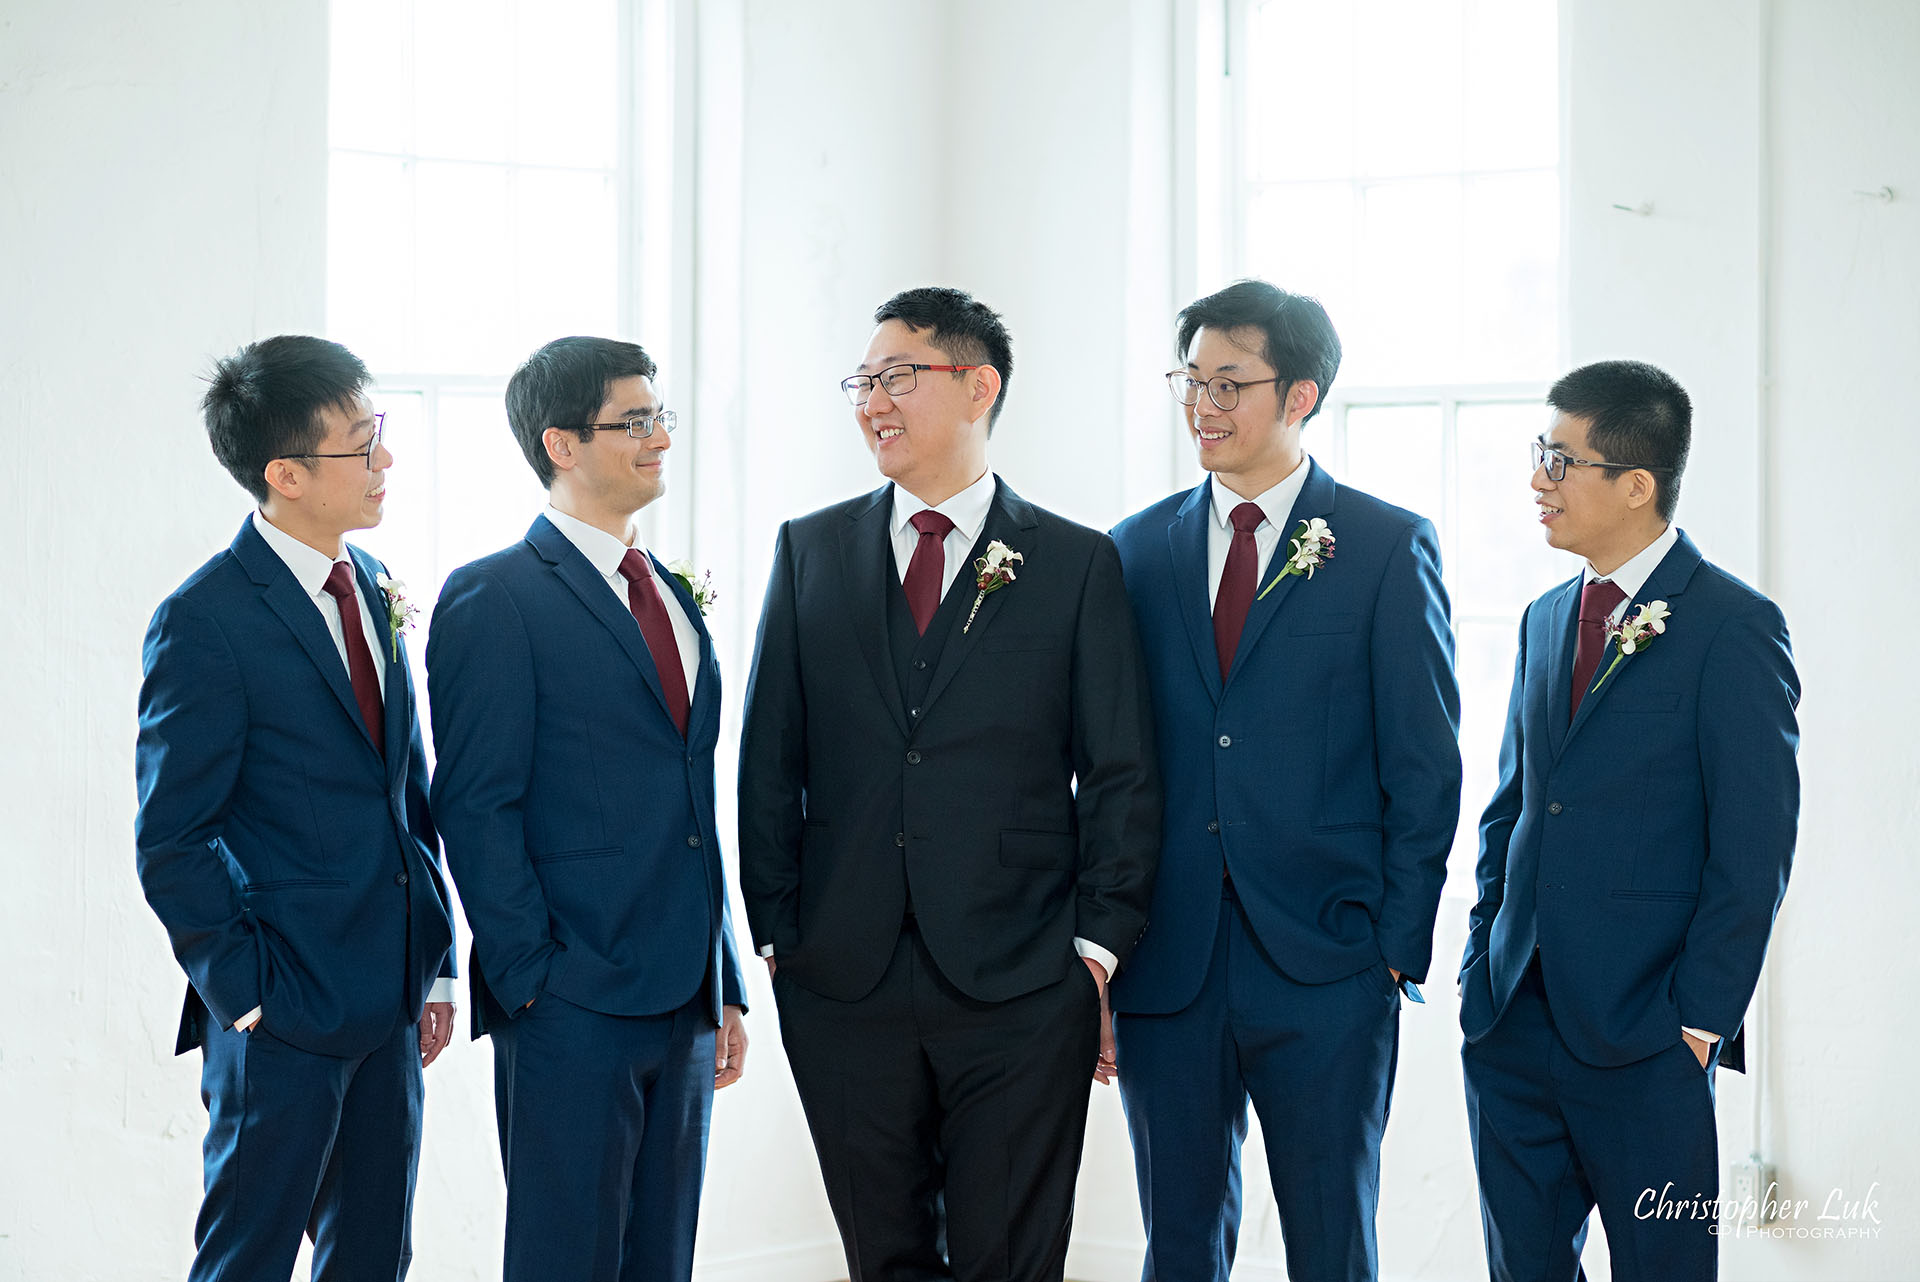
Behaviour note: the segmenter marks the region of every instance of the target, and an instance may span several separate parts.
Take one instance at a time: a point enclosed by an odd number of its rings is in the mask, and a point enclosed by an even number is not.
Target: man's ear
[[[1308,379],[1293,380],[1287,391],[1285,421],[1288,427],[1303,420],[1313,410],[1319,399],[1319,388],[1315,381]]]
[[[1630,509],[1637,510],[1656,500],[1657,496],[1657,481],[1651,472],[1644,469],[1635,469],[1625,474],[1629,487],[1625,498]]]
[[[581,442],[574,433],[562,428],[548,427],[543,431],[542,442],[550,461],[557,470],[570,470],[577,465],[576,449]]]
[[[296,501],[302,496],[308,475],[305,469],[293,461],[285,459],[275,459],[268,462],[263,471],[263,477],[270,490],[285,500]]]
[[[973,417],[969,420],[976,422],[982,417],[988,415],[997,401],[1002,385],[1001,373],[992,365],[983,365],[973,371],[971,394]]]

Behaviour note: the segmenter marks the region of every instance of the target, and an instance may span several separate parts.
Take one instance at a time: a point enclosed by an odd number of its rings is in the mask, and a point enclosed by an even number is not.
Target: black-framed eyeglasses
[[[873,375],[856,374],[842,380],[840,386],[852,404],[857,407],[867,403],[876,384],[891,398],[901,397],[913,391],[917,384],[917,372],[963,372],[983,368],[979,365],[942,365],[918,363],[893,365]]]
[[[677,427],[677,417],[675,411],[663,410],[653,415],[637,414],[615,423],[593,423],[564,428],[573,431],[623,431],[631,438],[642,439],[651,437],[657,426],[670,435]]]
[[[1596,468],[1612,471],[1644,470],[1655,473],[1670,474],[1673,468],[1630,463],[1616,463],[1577,459],[1546,445],[1544,441],[1536,440],[1531,445],[1533,469],[1537,471],[1544,466],[1547,479],[1556,483],[1565,479],[1567,467]]]
[[[383,434],[385,413],[377,413],[372,416],[373,420],[373,429],[365,448],[353,451],[341,453],[305,453],[283,456],[289,459],[310,459],[363,458],[369,473],[373,470],[372,455],[381,445]]]
[[[1182,370],[1170,371],[1165,376],[1170,390],[1176,401],[1185,406],[1191,407],[1197,405],[1200,392],[1204,387],[1210,401],[1222,412],[1229,412],[1237,407],[1241,388],[1292,381],[1276,378],[1238,381],[1221,376],[1206,380],[1195,379]]]

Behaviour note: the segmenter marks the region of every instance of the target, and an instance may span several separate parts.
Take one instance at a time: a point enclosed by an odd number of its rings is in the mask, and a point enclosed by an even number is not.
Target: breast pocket
[[[1678,691],[1661,691],[1623,690],[1616,693],[1611,702],[1611,710],[1618,713],[1631,714],[1669,713],[1679,711],[1681,696]]]
[[[991,653],[1008,653],[1046,651],[1061,648],[1058,639],[1048,634],[1024,633],[994,633],[983,639],[982,650]]]
[[[1314,611],[1309,610],[1289,621],[1287,632],[1289,636],[1335,635],[1354,632],[1358,625],[1358,615],[1352,612]]]

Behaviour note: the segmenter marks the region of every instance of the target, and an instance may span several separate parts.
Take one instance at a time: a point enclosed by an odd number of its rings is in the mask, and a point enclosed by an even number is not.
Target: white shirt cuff
[[[1118,967],[1118,957],[1103,946],[1083,938],[1075,937],[1074,942],[1076,951],[1080,956],[1100,963],[1105,968],[1109,981],[1116,974]]]
[[[456,979],[443,976],[432,980],[425,999],[428,1003],[457,1003]]]
[[[259,1022],[262,1014],[262,1008],[258,1006],[234,1022],[233,1028],[237,1031],[248,1032]]]
[[[774,945],[768,944],[757,949],[756,955],[762,958],[771,958],[774,953]]]
[[[1698,1029],[1683,1026],[1683,1032],[1709,1044],[1710,1045],[1720,1040],[1720,1035]]]

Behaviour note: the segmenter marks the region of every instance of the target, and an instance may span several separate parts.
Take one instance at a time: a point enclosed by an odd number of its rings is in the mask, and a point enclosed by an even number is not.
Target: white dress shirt
[[[1609,623],[1618,623],[1655,569],[1677,542],[1678,530],[1670,523],[1651,543],[1609,575],[1602,575],[1588,562],[1583,572],[1583,588],[1597,581],[1611,581],[1626,594],[1609,616]],[[1719,1034],[1683,1026],[1683,1031],[1711,1045],[1719,1039]]]
[[[361,624],[384,702],[390,637],[383,623],[377,623],[370,604],[361,592],[357,572],[344,547],[339,558],[331,558],[275,526],[257,510],[251,515],[255,530],[286,565],[304,592],[312,599],[332,639],[343,667],[351,679],[342,612],[336,599],[324,589],[336,561],[347,563],[361,619]],[[456,998],[455,980],[449,977],[435,977],[429,988],[426,1001],[453,1003]],[[259,1021],[262,1011],[258,1006],[235,1022],[234,1028],[249,1032]]]
[[[624,612],[630,610],[629,583],[619,572],[619,567],[630,545],[599,528],[549,506],[543,514],[581,553],[606,582]],[[657,586],[671,624],[683,671],[690,705],[695,692],[701,647],[698,630],[670,585],[658,582]],[[640,548],[641,553],[653,559],[645,548]],[[661,577],[656,565],[655,578]]]
[[[1234,532],[1230,518],[1232,510],[1242,502],[1251,501],[1262,509],[1266,519],[1254,532],[1257,554],[1255,584],[1263,584],[1272,554],[1286,533],[1286,525],[1310,471],[1310,458],[1303,454],[1300,462],[1289,475],[1252,500],[1244,499],[1225,486],[1216,475],[1209,478],[1211,520],[1208,536],[1208,599],[1211,607],[1217,601],[1220,583]]]

